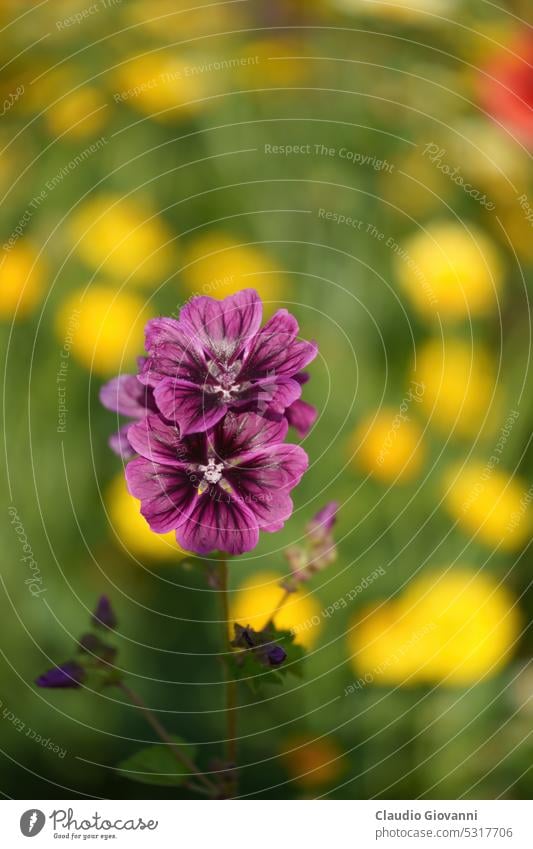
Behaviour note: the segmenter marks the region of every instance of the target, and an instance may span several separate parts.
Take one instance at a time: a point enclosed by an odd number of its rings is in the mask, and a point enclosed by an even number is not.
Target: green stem
[[[237,683],[233,676],[226,654],[229,649],[228,630],[230,619],[229,604],[228,571],[226,559],[221,557],[219,563],[219,593],[221,605],[224,653],[222,659],[224,667],[226,696],[227,758],[229,763],[236,766],[237,762]]]
[[[203,774],[192,760],[178,747],[157,717],[148,707],[140,695],[123,682],[121,681],[117,685],[133,705],[137,706],[147,722],[162,741],[168,745],[171,752],[180,765],[186,768],[209,792],[209,796],[218,793],[218,789],[214,783]],[[186,783],[190,790],[200,790],[190,783]]]
[[[268,628],[269,626],[274,624],[274,620],[277,615],[292,594],[291,590],[286,590],[275,608],[269,617],[264,628]]]

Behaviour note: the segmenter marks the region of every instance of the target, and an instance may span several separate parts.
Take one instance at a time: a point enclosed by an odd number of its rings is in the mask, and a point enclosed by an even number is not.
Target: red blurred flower
[[[495,120],[500,123],[527,145],[533,146],[533,36],[528,33],[519,35],[508,48],[500,51],[485,68],[487,76],[482,79],[482,103]]]

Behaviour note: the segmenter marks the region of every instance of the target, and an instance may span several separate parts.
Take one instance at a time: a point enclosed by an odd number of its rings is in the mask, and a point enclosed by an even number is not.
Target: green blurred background
[[[230,563],[233,590],[255,574],[288,572],[282,549],[299,539],[312,515],[328,500],[340,501],[337,562],[306,585],[300,622],[317,616],[303,675],[259,700],[242,689],[239,715],[241,794],[247,797],[527,798],[531,791],[530,579],[531,424],[530,319],[533,184],[531,170],[533,80],[521,60],[526,2],[502,7],[467,0],[232,2],[206,5],[166,0],[53,0],[35,5],[10,1],[1,8],[0,324],[4,353],[3,414],[5,455],[0,678],[1,792],[15,798],[175,796],[173,788],[151,788],[118,778],[113,766],[152,734],[117,692],[39,691],[33,679],[53,663],[67,658],[101,592],[110,595],[119,618],[119,665],[170,729],[195,744],[203,766],[219,754],[224,731],[217,601],[198,562],[148,538],[120,484],[121,462],[106,445],[117,421],[98,404],[99,387],[116,373],[131,370],[142,351],[142,324],[150,315],[174,314],[194,291],[220,297],[248,285],[260,289],[267,314],[282,305],[297,315],[303,337],[316,339],[321,348],[303,397],[318,407],[320,419],[303,443],[312,463],[295,496],[295,514],[280,534],[263,534],[257,550]],[[439,653],[412,639],[418,625],[438,622]],[[476,658],[471,670],[455,677],[452,671],[470,646]],[[496,608],[461,631],[488,594]],[[441,575],[430,599],[418,582],[425,575]],[[471,475],[462,489],[449,476],[458,464]],[[37,566],[21,560],[20,526]],[[413,401],[411,380],[424,385],[423,398]],[[399,609],[410,588],[421,600]],[[469,591],[446,588],[451,574]],[[364,685],[345,691],[370,670]]]

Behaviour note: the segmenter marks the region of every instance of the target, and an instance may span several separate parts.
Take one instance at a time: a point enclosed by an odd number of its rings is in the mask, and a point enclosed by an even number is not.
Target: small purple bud
[[[336,517],[339,507],[338,502],[332,501],[327,504],[316,514],[307,527],[307,531],[313,542],[318,543],[322,543],[330,534],[336,521]]]
[[[268,650],[267,656],[269,662],[271,666],[278,666],[283,663],[287,659],[287,655],[285,651],[281,646],[276,644],[271,646]]]
[[[41,687],[48,688],[78,688],[85,677],[85,672],[83,668],[74,661],[68,661],[59,666],[52,668],[36,679],[36,684]]]
[[[117,619],[108,596],[102,595],[99,599],[95,610],[92,616],[93,623],[98,626],[104,627],[110,629],[115,629],[117,626]]]

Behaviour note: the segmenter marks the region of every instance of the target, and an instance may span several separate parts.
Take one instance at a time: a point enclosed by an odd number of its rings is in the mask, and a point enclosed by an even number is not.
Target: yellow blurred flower
[[[362,472],[371,474],[378,479],[385,482],[413,480],[419,473],[425,460],[425,450],[420,426],[412,419],[408,403],[404,400],[398,408],[384,408],[369,415],[358,426],[350,440],[350,449],[353,464]]]
[[[19,107],[24,114],[28,114],[45,112],[48,107],[58,99],[68,94],[79,81],[79,74],[72,66],[62,65],[62,66],[48,71],[45,67],[34,67],[24,80],[25,88],[24,95],[20,100]],[[38,76],[38,81],[32,85],[30,80]]]
[[[132,281],[140,285],[160,283],[172,270],[174,261],[174,244],[170,230],[161,218],[153,215],[149,208],[138,200],[105,194],[89,200],[73,215],[70,225],[70,232],[78,253],[87,265],[122,282],[131,275]]]
[[[307,45],[305,41],[286,37],[274,37],[252,41],[247,44],[246,51],[250,61],[239,69],[241,75],[244,81],[254,89],[297,86],[303,83],[309,76],[313,65],[311,60],[296,57],[304,57]]]
[[[140,512],[140,502],[129,494],[123,472],[121,472],[111,481],[106,494],[106,505],[113,530],[128,551],[139,558],[144,558],[176,561],[188,555],[176,542],[175,533],[157,534],[151,531],[148,524]]]
[[[185,260],[186,267],[183,272],[184,281],[191,293],[208,295],[218,299],[222,299],[244,288],[255,288],[266,304],[278,301],[286,288],[282,276],[269,256],[259,247],[241,245],[229,235],[222,233],[212,233],[199,237],[187,246]]]
[[[82,288],[69,295],[60,307],[56,317],[56,333],[61,343],[81,364],[103,376],[126,370],[133,365],[135,359],[144,349],[144,326],[150,316],[147,312],[142,299],[130,293],[117,293],[114,289],[101,285],[93,285],[85,293]]]
[[[363,608],[352,630],[348,634],[348,644],[354,670],[361,676],[361,680],[355,683],[364,685],[368,684],[389,685],[400,683],[412,685],[424,680],[427,672],[421,667],[428,653],[426,640],[435,623],[426,623],[420,628],[409,620],[399,620],[395,602],[384,602]],[[353,683],[345,692],[350,693],[355,691]]]
[[[348,13],[366,15],[389,19],[401,22],[423,24],[429,26],[440,25],[442,15],[450,14],[457,4],[455,0],[333,0],[333,5],[342,11]]]
[[[86,85],[66,94],[59,100],[48,108],[44,117],[50,133],[55,136],[66,134],[75,139],[84,139],[99,134],[108,121],[108,110],[105,97],[97,87],[92,85]]]
[[[304,788],[313,789],[324,786],[331,785],[342,777],[346,769],[346,761],[344,753],[336,740],[329,736],[316,739],[308,735],[293,736],[285,742],[280,752],[281,759],[291,778]]]
[[[357,684],[408,685],[420,683],[441,683],[447,686],[465,686],[496,673],[508,659],[520,634],[521,619],[513,596],[489,575],[463,567],[443,572],[432,572],[414,579],[397,601],[385,602],[381,608],[374,607],[365,609],[348,637],[354,670],[361,676]]]
[[[455,467],[445,476],[445,497],[448,510],[468,534],[476,535],[485,544],[490,547],[501,547],[506,550],[513,550],[524,544],[531,534],[532,525],[531,502],[533,498],[532,489],[527,490],[527,484],[522,480],[498,469],[499,455],[494,455],[485,463],[474,461],[462,467]]]
[[[493,360],[485,349],[477,343],[473,346],[459,340],[442,340],[434,339],[422,344],[416,351],[416,368],[412,375],[424,388],[421,398],[421,406],[433,425],[447,436],[451,432],[462,437],[473,437],[479,434],[486,416],[489,430],[493,419],[492,413],[497,413],[499,404],[495,401],[496,379],[496,369]]]
[[[260,572],[247,579],[234,594],[231,605],[231,617],[233,622],[259,630],[263,629],[284,595],[284,591],[279,585],[282,576],[273,572]],[[278,629],[295,631],[295,642],[309,649],[315,644],[321,629],[320,604],[306,591],[300,591],[291,594],[274,618],[274,623]],[[230,631],[233,635],[233,626]]]
[[[516,190],[514,185],[522,185],[527,181],[529,169],[529,156],[512,137],[494,122],[488,122],[484,117],[474,118],[470,116],[455,127],[445,145],[449,150],[449,160],[460,164],[462,174],[469,180],[479,184],[475,188],[485,188],[490,195],[488,200],[516,201]]]
[[[502,265],[498,254],[490,239],[475,228],[469,227],[470,233],[462,225],[444,222],[434,224],[410,239],[405,245],[405,253],[396,253],[395,260],[397,276],[413,306],[424,316],[431,317],[438,315],[444,319],[456,320],[471,316],[482,316],[494,310],[501,292],[502,276]]]
[[[45,265],[43,260],[37,256],[37,251],[27,243],[17,240],[12,247],[3,249],[0,256],[0,319],[22,319],[32,312],[40,302],[43,295],[45,271]]]
[[[121,10],[127,23],[140,24],[153,35],[168,41],[180,40],[208,33],[218,33],[228,31],[243,23],[240,4],[210,4],[207,10],[204,5],[194,9],[189,0],[150,0],[148,7],[145,0],[129,0],[128,4],[123,2]]]
[[[107,84],[112,90],[113,100],[118,103],[125,103],[132,108],[163,123],[180,121],[205,108],[206,103],[204,99],[207,95],[205,76],[193,62],[188,63],[165,52],[135,57],[125,62],[110,73]]]

